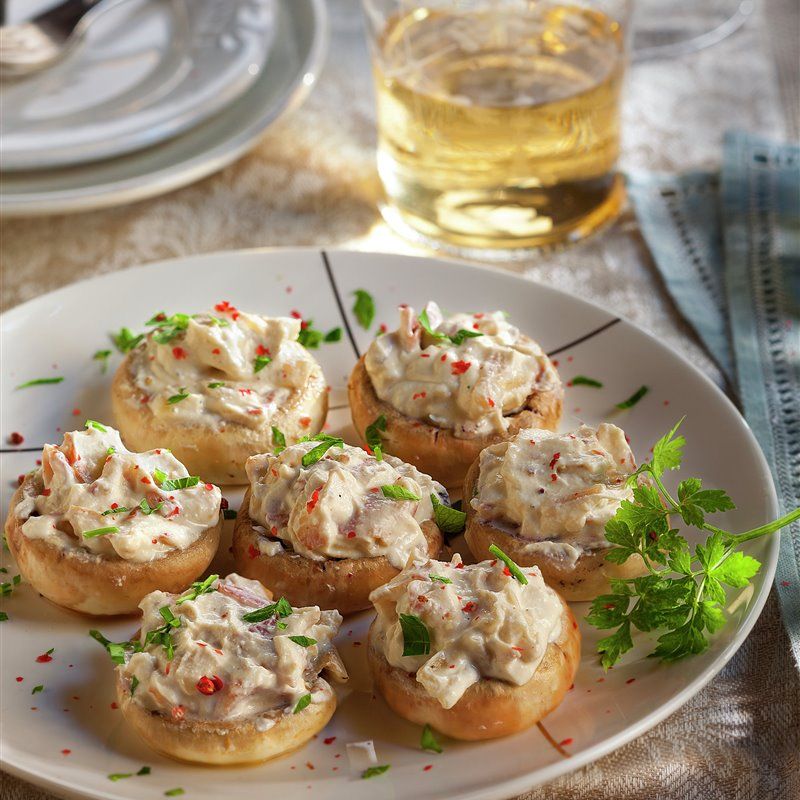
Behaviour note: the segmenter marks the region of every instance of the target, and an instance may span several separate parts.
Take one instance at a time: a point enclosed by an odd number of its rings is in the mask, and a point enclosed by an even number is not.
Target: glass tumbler
[[[523,256],[523,250],[579,240],[615,217],[624,200],[623,181],[615,170],[619,152],[621,93],[628,55],[630,0],[433,0],[423,3],[400,0],[363,0],[372,53],[378,120],[378,170],[385,192],[384,217],[398,232],[436,248],[468,256],[498,260]]]

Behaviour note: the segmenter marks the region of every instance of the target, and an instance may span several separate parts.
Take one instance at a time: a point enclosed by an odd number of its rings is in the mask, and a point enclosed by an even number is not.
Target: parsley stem
[[[739,534],[727,534],[733,543],[740,543],[770,534],[800,519],[800,508],[797,508],[777,520]],[[718,530],[710,526],[705,526],[715,532]]]

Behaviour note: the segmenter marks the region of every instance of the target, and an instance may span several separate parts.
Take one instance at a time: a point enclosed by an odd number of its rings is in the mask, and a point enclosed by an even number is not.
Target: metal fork
[[[87,27],[100,11],[118,3],[123,0],[66,0],[27,22],[0,27],[0,77],[19,77],[44,69],[60,59],[80,41]],[[6,3],[2,2],[2,22],[6,21]]]

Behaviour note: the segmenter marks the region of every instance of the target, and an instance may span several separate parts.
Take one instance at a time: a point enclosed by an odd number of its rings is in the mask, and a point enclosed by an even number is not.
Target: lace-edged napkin
[[[800,146],[778,144],[737,131],[726,135],[722,172],[676,175],[629,175],[629,192],[645,238],[666,285],[681,312],[692,325],[737,392],[746,417],[770,464],[784,513],[800,505]],[[795,659],[800,669],[800,521],[782,531],[776,586]]]

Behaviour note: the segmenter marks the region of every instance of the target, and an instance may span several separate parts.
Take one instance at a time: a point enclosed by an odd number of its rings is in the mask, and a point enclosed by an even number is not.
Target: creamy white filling
[[[186,328],[169,341],[160,344],[158,331],[149,335],[130,355],[131,372],[142,402],[160,419],[217,426],[225,422],[233,422],[255,429],[275,424],[288,427],[284,431],[291,439],[301,435],[304,417],[309,423],[316,397],[305,390],[313,374],[321,374],[315,360],[297,340],[301,327],[300,319],[270,318],[241,312],[225,304],[219,304],[214,312],[196,315],[188,320]],[[293,409],[287,420],[286,409]]]
[[[322,611],[317,607],[294,608],[288,616],[272,617],[257,623],[244,622],[243,615],[272,602],[260,583],[233,574],[214,583],[217,590],[180,604],[176,603],[178,596],[156,591],[146,596],[140,605],[143,612],[140,641],[144,643],[147,632],[165,625],[160,609],[167,606],[180,621],[180,626],[171,629],[174,654],[170,661],[166,647],[153,642],[118,668],[129,682],[138,679],[132,698],[143,707],[179,719],[228,722],[238,720],[252,720],[264,731],[283,714],[291,714],[302,697],[311,693],[311,702],[318,702],[325,696],[314,687],[321,670],[329,668],[339,679],[346,679],[346,674],[332,643],[343,618],[335,611]],[[312,638],[316,642],[307,647],[292,640],[292,636]]]
[[[219,488],[201,481],[194,487],[183,489],[166,489],[158,484],[161,472],[170,480],[189,476],[186,468],[166,448],[135,454],[125,448],[117,431],[107,426],[102,430],[93,426],[81,431],[66,433],[61,446],[45,445],[37,475],[43,485],[41,494],[28,494],[15,509],[15,516],[25,520],[20,529],[28,539],[42,539],[65,550],[76,549],[133,562],[148,562],[191,546],[206,529],[218,524],[221,494]],[[83,535],[104,528],[117,528],[101,535]]]
[[[265,533],[288,544],[293,551],[307,558],[320,561],[330,558],[360,558],[384,555],[398,569],[403,567],[410,557],[423,557],[427,551],[426,541],[420,524],[434,516],[430,494],[444,495],[445,491],[440,484],[398,459],[387,455],[380,461],[360,448],[347,445],[331,447],[320,460],[306,469],[302,464],[302,457],[319,445],[320,441],[306,441],[288,447],[278,455],[266,454],[249,457],[246,467],[251,489],[249,512],[252,519],[265,528]],[[384,496],[382,487],[398,487],[414,495],[419,500],[397,500]]]
[[[488,447],[481,452],[477,494],[470,500],[479,521],[509,528],[517,535],[528,541],[530,549],[562,557],[573,563],[581,553],[610,546],[605,536],[605,525],[613,517],[623,500],[632,498],[633,494],[626,481],[636,467],[633,454],[621,429],[604,422],[597,429],[584,425],[570,433],[558,433],[537,429],[523,430],[511,440]]]
[[[413,309],[406,306],[400,307],[400,329],[375,338],[366,353],[365,366],[377,396],[407,416],[453,431],[456,436],[466,438],[507,430],[510,415],[521,410],[534,390],[561,390],[560,381],[552,363],[537,344],[507,322],[502,312],[469,314],[459,313],[443,318],[438,306],[431,302],[425,308],[434,334],[457,336],[460,331],[481,335],[463,339],[460,344],[424,331]]]
[[[483,678],[493,678],[520,686],[530,681],[539,665],[549,644],[560,637],[562,622],[562,604],[557,594],[544,583],[537,567],[523,568],[528,582],[525,586],[511,575],[502,561],[489,561],[464,566],[457,554],[450,563],[430,560],[413,564],[387,584],[373,591],[370,597],[377,611],[377,644],[390,664],[415,675],[417,682],[446,709],[455,705],[469,687]],[[403,656],[404,638],[399,617],[402,613],[420,618],[429,632],[431,644],[429,655]]]

